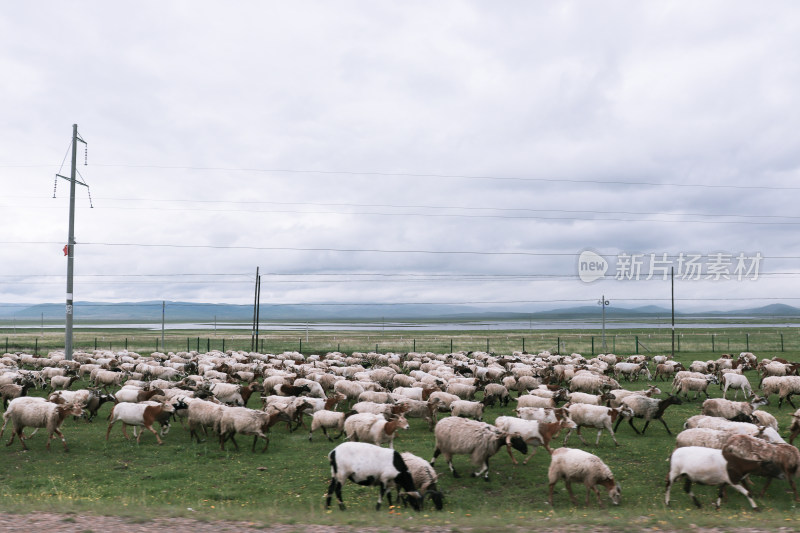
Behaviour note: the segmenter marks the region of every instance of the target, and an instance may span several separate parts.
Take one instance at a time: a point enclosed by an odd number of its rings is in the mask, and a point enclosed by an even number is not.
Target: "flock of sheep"
[[[787,479],[798,500],[794,479],[800,467],[800,451],[780,436],[777,419],[760,409],[775,394],[781,404],[800,392],[799,366],[781,359],[757,361],[751,352],[710,361],[695,361],[688,370],[666,356],[621,358],[609,353],[588,360],[578,354],[566,355],[517,353],[501,356],[481,352],[384,354],[366,353],[313,355],[234,352],[183,352],[175,354],[94,351],[76,353],[70,362],[58,351],[41,358],[26,354],[5,354],[0,360],[0,392],[5,410],[0,438],[11,423],[11,443],[18,437],[22,445],[41,427],[48,432],[47,449],[55,435],[68,447],[60,428],[67,416],[84,416],[91,420],[105,402],[112,403],[105,440],[118,421],[127,440],[127,426],[132,426],[138,443],[145,429],[152,432],[160,445],[176,417],[197,442],[213,434],[223,450],[229,440],[238,450],[237,435],[253,437],[252,451],[261,438],[267,451],[271,427],[282,422],[291,430],[307,426],[309,441],[319,429],[330,442],[345,434],[347,440],[330,451],[331,478],[325,505],[335,496],[343,509],[341,490],[346,481],[379,486],[378,508],[395,490],[402,501],[418,510],[428,498],[441,510],[444,498],[437,486],[436,459],[442,455],[454,477],[453,455],[466,455],[478,469],[471,475],[489,480],[489,459],[504,447],[515,465],[514,449],[530,458],[540,445],[552,456],[548,472],[550,504],[556,483],[563,481],[574,504],[571,482],[585,485],[587,505],[593,491],[601,505],[600,486],[614,504],[620,504],[621,490],[610,469],[597,455],[566,446],[574,432],[585,446],[582,428],[598,429],[596,445],[605,431],[618,444],[614,433],[623,421],[643,436],[652,420],[657,420],[672,434],[663,416],[667,408],[705,393],[702,414],[687,419],[670,459],[665,502],[669,506],[671,485],[679,478],[686,478],[685,491],[700,505],[691,490],[692,483],[720,486],[720,499],[726,485],[742,493],[754,509],[758,508],[747,485],[750,476],[767,477],[762,495],[773,478]],[[410,453],[394,451],[394,436],[409,427],[408,418],[421,418],[435,435],[431,462]],[[672,392],[665,395],[656,385],[636,391],[623,388],[619,382],[654,378],[672,379]],[[505,406],[516,401],[515,416],[498,416],[492,425],[482,421],[485,409],[498,404]],[[760,396],[754,395],[746,371],[758,372]],[[708,385],[716,383],[724,390],[723,398],[708,399]],[[800,431],[800,409],[792,417],[790,443]],[[69,390],[80,378],[91,380],[93,388]],[[563,447],[554,449],[550,445],[564,431]],[[46,389],[48,397],[28,396],[35,389]],[[734,389],[734,400],[727,400],[728,389]],[[736,402],[740,389],[746,398]],[[24,428],[37,428],[27,436]],[[643,420],[640,430],[633,421]]]

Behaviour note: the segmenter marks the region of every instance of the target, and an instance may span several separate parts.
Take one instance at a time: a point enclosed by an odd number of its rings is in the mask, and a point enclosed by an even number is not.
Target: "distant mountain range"
[[[309,320],[340,321],[363,320],[467,320],[490,319],[497,320],[572,319],[599,318],[601,311],[600,306],[585,306],[529,312],[514,310],[494,310],[470,306],[448,305],[381,304],[371,305],[336,304],[298,305],[277,305],[261,304],[260,321],[304,321]],[[95,321],[110,322],[160,322],[162,315],[162,301],[116,303],[75,302],[75,322]],[[165,319],[171,322],[195,322],[224,321],[247,322],[252,321],[253,305],[240,305],[167,301],[165,308]],[[64,304],[0,304],[0,320],[60,320],[65,316]],[[785,318],[800,317],[800,309],[786,304],[773,304],[761,307],[726,311],[675,312],[677,317],[781,317]],[[667,308],[652,305],[632,308],[606,306],[606,317],[610,319],[624,319],[670,317],[671,311]]]

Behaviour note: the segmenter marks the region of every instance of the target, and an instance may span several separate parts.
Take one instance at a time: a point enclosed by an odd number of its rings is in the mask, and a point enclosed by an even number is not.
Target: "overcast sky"
[[[800,4],[787,2],[344,2],[7,2],[0,12],[0,183],[2,214],[0,304],[64,302],[69,184],[54,174],[70,175],[67,154],[74,122],[88,145],[88,166],[80,143],[78,171],[91,189],[77,188],[74,300],[111,302],[157,300],[251,304],[256,267],[262,271],[262,303],[402,302],[477,303],[526,309],[592,304],[603,294],[618,306],[669,305],[669,285],[660,270],[648,281],[651,253],[675,268],[679,309],[744,308],[779,302],[800,305],[800,61]],[[609,263],[604,280],[580,280],[578,255],[590,249]],[[688,280],[680,254],[702,265],[700,279]],[[640,275],[626,268],[622,254],[644,254]]]

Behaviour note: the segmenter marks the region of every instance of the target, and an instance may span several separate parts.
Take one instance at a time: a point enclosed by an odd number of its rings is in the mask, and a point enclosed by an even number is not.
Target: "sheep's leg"
[[[517,465],[518,463],[514,456],[513,457],[512,448],[510,444],[511,443],[506,443],[506,448],[509,455],[514,465]]]
[[[794,410],[796,407],[791,400],[792,393],[789,393],[786,398],[786,399],[792,407]]]
[[[673,435],[672,434],[665,421],[664,421],[662,417],[659,417],[658,420],[660,420],[664,426],[666,430],[669,435]]]
[[[639,430],[636,428],[633,422],[633,417],[629,418],[628,417],[628,422],[631,427],[633,428],[636,433],[636,434],[640,434]]]
[[[671,474],[668,474],[666,484],[665,501],[665,505],[669,507],[670,501],[670,494],[672,485],[675,479],[671,478]]]
[[[24,450],[28,450],[27,446],[25,443],[25,441],[23,433],[23,428],[19,428],[17,431],[15,427],[16,434],[17,434]],[[13,437],[12,435],[12,439],[13,441]],[[11,441],[9,441],[10,445]]]
[[[570,499],[573,504],[577,506],[578,504],[577,500],[572,490],[571,485],[569,478],[565,478],[565,483]]]
[[[578,425],[576,433],[580,440],[584,445],[585,445],[589,444],[587,442],[582,435],[581,432],[582,427]]]
[[[641,433],[643,436],[645,432],[648,426],[649,426],[650,420],[646,420],[645,424],[641,432]]]
[[[789,442],[791,444],[793,444],[794,439],[800,434],[800,427],[792,431]]]
[[[537,447],[534,445],[532,445],[532,450],[528,457],[523,461],[523,465],[526,465],[530,458],[536,453]],[[545,446],[548,451],[549,454],[552,454],[548,446]]]
[[[379,488],[379,496],[378,501],[376,505],[376,511],[380,510],[385,492],[386,492],[386,488],[384,484],[380,481]]]
[[[569,438],[570,437],[572,433],[572,429],[569,429],[565,436],[563,443],[563,446],[566,446]]]
[[[110,422],[107,429],[106,440],[107,441],[108,441],[111,430],[114,424],[114,421],[113,421],[111,422]]]
[[[489,482],[489,462],[488,457],[484,462],[482,468],[478,471],[473,473],[472,476],[475,477],[479,477],[483,475],[485,481]]]
[[[66,440],[63,434],[60,430],[60,429],[57,428],[53,431],[60,437],[65,452],[69,451],[68,448]],[[50,439],[52,438],[52,434],[50,434],[48,438],[48,442],[47,447],[49,451]]]
[[[239,451],[238,443],[235,440],[235,432],[230,432],[228,437],[234,445],[237,452]]]
[[[163,444],[163,442],[158,434],[158,432],[151,426],[153,425],[145,425],[144,427],[148,430],[156,437],[159,446]],[[137,444],[139,443],[139,439],[143,433],[143,431],[142,431],[137,439]]]
[[[461,478],[460,474],[458,474],[453,465],[451,456],[447,460],[448,466],[452,473],[454,478]]]
[[[731,486],[746,497],[751,506],[754,511],[760,511],[760,510],[756,502],[752,498],[749,491],[746,488],[739,484],[732,484]]]
[[[345,509],[342,499],[341,494],[341,484],[337,481],[335,477],[332,477],[326,497],[325,509],[329,508],[331,501],[333,493],[335,492],[341,510]]]
[[[586,491],[587,489],[586,498],[586,502],[585,504],[588,508],[590,496],[590,491],[594,492],[597,498],[598,504],[601,508],[605,506],[603,502],[599,491],[596,485],[593,485],[587,482],[586,483]]]
[[[126,440],[130,440],[130,438],[127,433],[126,428],[127,428],[127,424],[123,422],[122,423],[122,431],[124,436]],[[137,445],[138,443],[138,436],[137,438]]]
[[[684,491],[691,497],[694,503],[698,508],[702,508],[702,504],[694,494],[692,490],[692,481],[687,475],[684,486]]]
[[[599,446],[599,443],[602,433],[603,430],[601,428],[598,432],[595,446]]]
[[[552,506],[553,504],[553,497],[554,489],[556,482],[551,482],[549,485],[548,503]]]

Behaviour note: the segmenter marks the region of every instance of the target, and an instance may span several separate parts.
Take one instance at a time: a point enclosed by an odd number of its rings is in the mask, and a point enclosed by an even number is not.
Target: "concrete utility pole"
[[[597,304],[602,306],[602,349],[605,353],[607,349],[605,329],[605,310],[606,306],[610,305],[610,301],[606,300],[604,294],[600,299]]]
[[[74,232],[75,202],[75,191],[76,183],[88,187],[85,183],[76,181],[77,142],[87,143],[78,136],[77,124],[73,124],[71,169],[70,178],[57,174],[56,176],[66,179],[70,182],[70,202],[67,253],[68,258],[67,271],[66,304],[65,351],[65,360],[72,360],[73,344],[73,282],[74,260],[74,247],[75,243]]]

